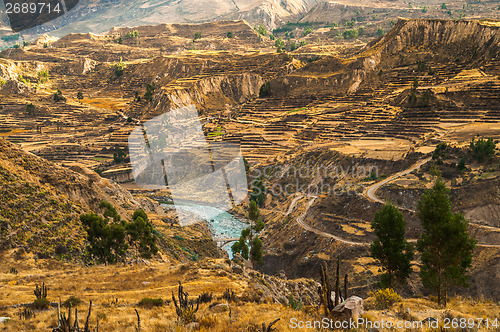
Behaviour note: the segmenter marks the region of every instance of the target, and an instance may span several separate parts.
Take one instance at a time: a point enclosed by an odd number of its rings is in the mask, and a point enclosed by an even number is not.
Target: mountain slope
[[[265,23],[271,28],[295,15],[305,14],[310,7],[318,2],[318,0],[219,0],[213,1],[181,0],[177,1],[169,0],[165,1],[161,0],[134,1],[130,0],[121,1],[98,0],[81,2],[72,10],[65,15],[44,25],[25,31],[23,35],[38,35],[50,31],[56,36],[61,36],[71,33],[87,32],[102,33],[115,26],[119,27],[166,23],[196,23],[228,19],[245,19],[252,24]],[[8,22],[4,17],[3,21]]]
[[[76,255],[82,246],[85,234],[79,220],[79,215],[91,210],[97,211],[100,202],[105,200],[113,204],[121,215],[126,216],[132,210],[140,207],[139,203],[128,193],[115,184],[100,177],[95,173],[87,169],[77,167],[70,169],[62,167],[24,151],[19,147],[0,139],[0,204],[0,249],[7,249],[13,247],[23,247],[30,248],[41,257],[52,255],[56,244],[60,244],[68,253]]]

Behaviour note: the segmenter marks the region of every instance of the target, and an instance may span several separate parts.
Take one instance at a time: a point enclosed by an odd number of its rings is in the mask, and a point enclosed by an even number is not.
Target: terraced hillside
[[[350,183],[361,189],[384,176],[403,171],[420,159],[427,158],[440,141],[466,151],[470,139],[477,136],[499,138],[499,73],[500,27],[497,21],[401,20],[388,33],[366,44],[356,41],[332,47],[313,41],[291,52],[277,53],[274,41],[258,34],[246,22],[228,21],[199,25],[167,25],[114,29],[104,35],[72,34],[55,41],[2,52],[1,73],[4,83],[0,92],[0,133],[6,139],[46,159],[71,167],[87,167],[137,193],[142,191],[134,184],[126,142],[132,130],[143,122],[178,107],[192,104],[197,107],[208,140],[239,143],[252,171],[266,166],[301,167],[312,161],[347,166],[361,163],[378,166],[381,173],[335,179],[344,188]],[[261,211],[268,224],[263,236],[266,254],[262,271],[278,274],[280,269],[293,276],[316,276],[318,264],[340,254],[349,257],[350,269],[358,274],[352,283],[363,293],[371,289],[378,273],[373,261],[368,256],[367,243],[374,238],[368,225],[380,204],[357,194],[351,195],[266,195]],[[447,183],[465,204],[455,210],[467,213],[475,221],[468,230],[481,241],[478,257],[498,260],[497,225],[491,221],[499,202],[491,200],[484,204],[476,197],[463,194],[486,183],[495,192],[499,174],[494,158],[489,165],[467,159],[468,171],[449,179]],[[386,195],[400,200],[403,207],[410,200],[416,201],[433,180],[429,168],[405,180],[403,186]],[[496,296],[483,286],[499,275],[481,260],[474,265],[475,295]],[[409,233],[414,241],[421,231],[417,218],[408,211]],[[418,293],[420,288],[414,274],[412,292]],[[321,178],[311,177],[301,183],[318,183]],[[268,186],[280,182],[264,179]],[[213,247],[205,247],[208,253],[215,255]],[[458,164],[460,159],[456,157],[448,162]],[[245,214],[247,201],[239,209]],[[172,238],[177,230],[169,229]]]

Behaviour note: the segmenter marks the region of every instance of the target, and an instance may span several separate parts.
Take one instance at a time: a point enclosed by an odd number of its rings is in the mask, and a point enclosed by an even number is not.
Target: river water
[[[247,223],[238,219],[228,212],[214,207],[201,205],[190,203],[173,204],[161,203],[162,207],[169,209],[176,208],[195,215],[200,218],[206,221],[211,233],[213,239],[215,240],[220,239],[239,238],[242,230],[248,227]],[[231,259],[232,258],[231,245],[235,242],[231,242],[223,246],[223,249],[227,251]]]

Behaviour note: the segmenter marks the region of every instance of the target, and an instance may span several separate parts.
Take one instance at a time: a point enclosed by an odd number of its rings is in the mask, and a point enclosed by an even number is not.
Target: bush
[[[49,74],[47,70],[42,70],[38,72],[38,76],[39,80],[40,83],[44,83],[48,81],[49,81]]]
[[[299,311],[302,309],[303,305],[300,299],[299,300],[295,300],[292,295],[293,294],[289,294],[287,299],[288,301],[288,306],[292,309]]]
[[[33,304],[33,308],[39,310],[43,310],[48,309],[50,305],[50,301],[48,299],[44,298],[38,298],[40,299],[36,299]]]
[[[65,99],[63,95],[62,94],[61,90],[57,90],[57,91],[54,95],[53,97],[54,101],[58,102],[63,100]]]
[[[35,107],[33,103],[30,103],[26,105],[26,110],[27,114],[32,115],[33,115],[35,111]]]
[[[144,96],[144,99],[149,102],[151,102],[153,98],[153,95],[156,88],[156,86],[155,82],[151,82],[153,83],[148,83],[146,86],[146,92]]]
[[[271,89],[270,82],[266,82],[268,83],[263,84],[260,89],[259,96],[261,98],[263,98],[271,96]]]
[[[482,162],[486,159],[492,157],[494,153],[496,145],[492,138],[491,137],[486,140],[481,138],[477,141],[473,139],[470,144],[470,148],[472,156],[476,161],[481,162]]]
[[[125,68],[125,64],[121,61],[119,62],[114,64],[114,73],[116,77],[121,77],[123,75]]]
[[[73,296],[72,296],[65,301],[64,300],[63,306],[67,308],[71,307],[75,307],[81,304],[83,301],[77,297]]]
[[[142,307],[148,308],[159,307],[164,305],[164,300],[160,298],[144,298],[142,299],[141,299],[138,305]]]
[[[398,302],[402,300],[402,298],[391,288],[385,288],[387,289],[382,289],[377,291],[376,293],[372,295],[375,301],[375,304],[378,309],[386,309],[390,308],[393,304]]]
[[[433,153],[432,158],[433,159],[435,160],[440,158],[444,158],[448,149],[448,145],[446,143],[442,142],[437,145]]]
[[[204,303],[208,303],[212,302],[213,298],[213,293],[203,292],[199,297],[200,304]]]
[[[354,29],[350,30],[348,30],[344,31],[343,35],[344,39],[354,39],[358,37],[359,35],[359,34],[358,30]]]

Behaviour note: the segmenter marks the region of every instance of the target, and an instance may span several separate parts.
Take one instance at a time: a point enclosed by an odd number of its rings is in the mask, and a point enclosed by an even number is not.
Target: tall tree
[[[379,261],[382,267],[385,272],[382,276],[381,283],[383,287],[391,287],[395,278],[401,283],[405,283],[411,272],[411,261],[414,255],[413,246],[406,241],[405,234],[406,223],[402,213],[392,203],[387,203],[378,211],[377,211],[371,224],[377,239],[371,244],[371,253],[372,257]]]
[[[136,251],[136,254],[140,255],[141,257],[149,259],[154,255],[158,253],[158,248],[156,245],[157,238],[154,232],[153,226],[146,213],[142,210],[136,210],[133,215],[133,221],[127,224],[126,229],[130,245],[134,247]]]
[[[423,233],[417,243],[417,248],[421,253],[422,265],[420,275],[424,286],[437,291],[439,305],[443,300],[446,305],[447,293],[449,286],[467,286],[467,278],[466,273],[472,262],[472,255],[476,245],[476,241],[466,233],[468,222],[462,214],[452,212],[449,191],[441,180],[437,180],[432,189],[426,191],[418,204],[417,213],[424,229]]]
[[[252,241],[251,251],[250,253],[252,261],[253,261],[259,264],[262,264],[262,257],[263,253],[262,248],[262,240],[258,237],[260,236],[256,236]]]
[[[253,224],[249,227],[241,231],[241,235],[239,241],[235,242],[231,247],[233,254],[237,253],[241,253],[242,257],[247,260],[250,258],[255,262],[260,264],[262,261],[262,241],[257,237],[259,236],[254,237],[254,232],[257,233],[261,232],[264,228],[265,224],[260,218],[260,212],[256,202],[253,200],[251,200],[249,206],[249,218]]]

